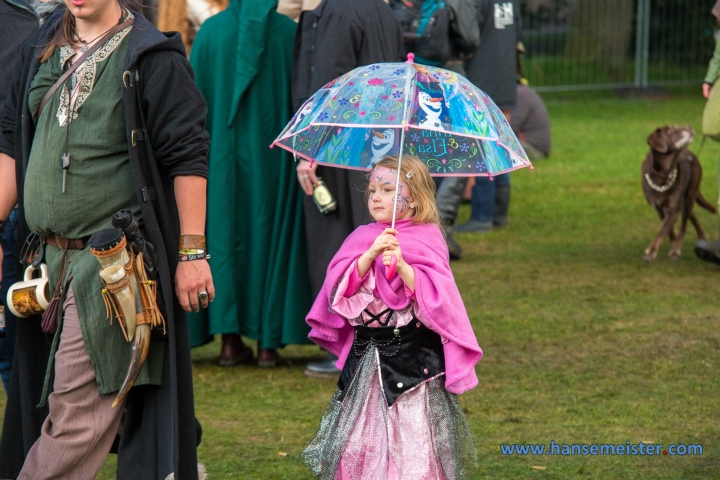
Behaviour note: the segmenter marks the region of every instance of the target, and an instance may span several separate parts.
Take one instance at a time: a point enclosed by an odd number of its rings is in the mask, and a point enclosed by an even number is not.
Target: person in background
[[[295,23],[285,16],[276,12],[274,0],[232,0],[226,10],[208,20],[195,39],[190,59],[195,72],[195,80],[208,104],[208,127],[210,134],[207,234],[215,276],[224,279],[216,285],[217,299],[208,309],[190,319],[191,345],[196,346],[212,339],[212,334],[223,334],[219,365],[229,366],[252,361],[254,352],[242,341],[241,334],[258,341],[258,366],[274,367],[278,360],[278,349],[288,344],[307,344],[309,329],[302,319],[312,304],[308,279],[301,190],[295,179],[292,157],[280,148],[267,148],[291,117],[291,77]]]
[[[39,24],[39,15],[26,0],[0,0],[0,119],[3,115],[3,105],[13,77],[16,60],[19,56],[22,46],[31,35],[37,31]],[[7,219],[0,218],[0,244],[5,257],[0,256],[0,301],[5,302],[8,288],[16,281],[19,267],[17,244],[17,232],[18,210],[16,206]],[[5,391],[9,392],[17,329],[16,319],[7,308],[5,312],[6,326],[6,334],[4,338],[0,338],[0,375]],[[14,182],[15,178],[2,178],[0,182],[0,189],[7,182]]]
[[[181,33],[183,42],[189,55],[194,40],[202,24],[209,18],[225,9],[228,5],[228,0],[158,0],[159,4],[157,14],[157,28],[163,32],[172,31],[177,31]]]
[[[510,125],[517,136],[528,157],[532,161],[544,159],[549,155],[551,147],[551,134],[549,114],[540,96],[529,85],[523,71],[522,60],[525,50],[523,45],[520,41],[517,46],[518,57],[517,68],[517,99],[516,106],[510,110]]]
[[[315,9],[321,2],[321,0],[279,0],[277,9],[278,13],[284,14],[296,22],[298,21],[303,11],[310,11]]]
[[[324,0],[315,10],[302,12],[296,36],[293,69],[293,109],[298,110],[306,100],[327,83],[357,67],[382,62],[398,62],[402,60],[402,32],[389,6],[382,0]],[[367,181],[361,172],[321,166],[300,159],[297,168],[297,178],[305,194],[304,204],[310,285],[313,299],[319,294],[331,259],[351,232],[357,227],[368,222],[369,218],[363,192]],[[337,202],[337,211],[322,214],[312,199],[313,188],[318,185],[318,177],[322,179]],[[339,371],[335,366],[337,357],[330,355],[325,361],[308,363],[306,374],[313,376],[339,375]]]
[[[716,44],[713,56],[710,61],[709,65],[702,87],[703,96],[708,100],[712,90],[720,74],[720,41],[716,38]],[[715,242],[700,239],[696,243],[694,249],[697,256],[702,260],[720,265],[720,239]],[[720,0],[715,2],[711,12],[716,18],[716,23],[720,25]],[[720,206],[720,197],[718,203]]]
[[[520,10],[518,0],[478,0],[478,18],[481,35],[480,46],[473,57],[465,61],[465,67],[468,79],[487,94],[505,114],[507,119],[510,115],[510,109],[515,106],[517,95],[516,89],[517,67],[516,47],[520,36]],[[495,227],[504,227],[508,225],[507,215],[510,201],[510,174],[493,176],[493,181],[486,177],[477,177],[472,192],[472,211],[470,221],[456,227],[455,231],[459,233],[482,233],[491,231]]]

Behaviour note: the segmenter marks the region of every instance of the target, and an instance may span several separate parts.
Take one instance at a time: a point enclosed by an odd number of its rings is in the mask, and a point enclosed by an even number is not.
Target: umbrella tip
[[[406,63],[410,63],[410,64],[414,63],[414,59],[415,57],[414,53],[411,52],[407,54],[407,59]]]
[[[493,175],[488,175],[489,179],[490,182],[494,181],[493,177],[491,176]]]
[[[272,149],[274,148],[274,143],[273,143],[269,145],[269,148]]]
[[[534,170],[534,166],[531,164],[529,168],[531,169],[529,170]]]

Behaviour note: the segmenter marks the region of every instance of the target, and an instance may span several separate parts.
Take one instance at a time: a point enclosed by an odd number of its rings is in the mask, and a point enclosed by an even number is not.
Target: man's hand
[[[189,312],[193,311],[198,312],[200,307],[207,308],[209,301],[213,301],[215,297],[215,291],[213,283],[212,276],[208,262],[204,260],[199,260],[179,262],[177,269],[175,278],[176,294],[184,311]],[[208,298],[201,302],[198,297],[199,292],[208,292]]]
[[[312,195],[314,186],[318,185],[318,180],[316,175],[316,171],[318,166],[316,162],[311,167],[309,162],[305,160],[300,160],[296,168],[299,183],[306,195]]]
[[[709,99],[713,87],[714,86],[708,83],[703,83],[702,86],[702,90],[704,98]]]

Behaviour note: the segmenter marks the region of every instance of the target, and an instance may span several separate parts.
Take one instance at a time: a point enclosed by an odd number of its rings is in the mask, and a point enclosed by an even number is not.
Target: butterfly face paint
[[[397,175],[396,171],[390,169],[385,167],[376,167],[371,173],[368,188],[369,195],[368,202],[368,206],[370,213],[376,221],[384,223],[391,223],[395,194]],[[397,197],[396,220],[401,220],[409,218],[414,215],[415,209],[410,207],[411,200],[409,188],[406,183],[401,181]]]

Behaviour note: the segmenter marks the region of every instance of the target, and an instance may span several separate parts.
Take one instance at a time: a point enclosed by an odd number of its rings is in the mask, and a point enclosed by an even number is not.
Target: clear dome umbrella
[[[403,154],[414,155],[426,164],[432,176],[485,176],[490,177],[532,165],[502,112],[486,94],[461,75],[448,70],[413,63],[414,54],[409,54],[406,63],[380,63],[357,68],[328,83],[305,102],[273,144],[292,152],[296,157],[329,166],[368,171],[385,156],[397,155],[400,169]],[[393,209],[392,227],[395,223],[395,213]],[[399,185],[398,175],[395,202]]]

